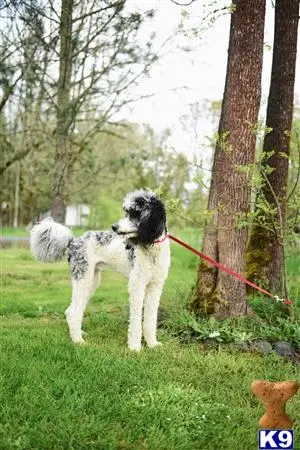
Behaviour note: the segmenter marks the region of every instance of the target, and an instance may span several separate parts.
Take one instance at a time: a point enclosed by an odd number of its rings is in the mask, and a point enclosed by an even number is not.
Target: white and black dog
[[[131,350],[139,351],[141,347],[142,331],[142,316],[144,310],[143,331],[144,338],[148,347],[156,347],[159,343],[156,338],[157,318],[157,313],[163,286],[168,274],[170,263],[170,254],[169,241],[166,237],[167,229],[165,207],[161,201],[153,192],[140,190],[128,194],[125,198],[123,205],[125,217],[111,227],[113,231],[89,231],[79,238],[72,237],[71,231],[66,227],[55,222],[49,217],[33,227],[31,235],[31,249],[34,256],[40,261],[58,261],[67,253],[70,267],[72,283],[72,298],[70,306],[66,309],[66,316],[71,338],[74,343],[83,343],[82,330],[82,323],[85,309],[91,296],[95,291],[101,280],[101,271],[106,267],[110,267],[130,278],[128,283],[130,312],[128,336],[128,345]]]

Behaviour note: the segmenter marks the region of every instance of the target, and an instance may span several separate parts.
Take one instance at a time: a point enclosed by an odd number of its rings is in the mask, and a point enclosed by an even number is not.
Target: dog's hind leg
[[[83,343],[84,341],[82,335],[82,323],[85,309],[91,296],[98,285],[100,281],[100,274],[95,275],[94,269],[88,271],[81,280],[72,279],[72,299],[70,305],[65,312],[70,334],[71,338],[74,343]]]
[[[95,269],[93,283],[91,289],[88,301],[92,298],[101,282],[101,276],[102,274],[100,269],[96,268]],[[85,338],[87,335],[87,333],[86,332],[82,330],[82,334]],[[88,302],[87,303],[88,305]]]
[[[97,289],[101,282],[101,270],[97,268],[95,268],[94,275],[93,284],[91,290],[90,297],[92,297]]]
[[[157,321],[157,317],[161,294],[164,285],[151,282],[147,287],[145,295],[144,308],[144,312],[143,333],[147,346],[154,347],[161,344],[156,340]]]

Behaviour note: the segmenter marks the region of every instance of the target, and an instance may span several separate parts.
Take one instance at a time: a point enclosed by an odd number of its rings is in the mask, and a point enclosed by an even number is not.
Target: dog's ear
[[[166,226],[166,216],[165,209],[163,204],[159,199],[154,199],[149,207],[149,211],[144,215],[142,215],[141,220],[138,227],[138,242],[144,245],[148,245],[153,244],[155,240],[161,236],[165,230]]]

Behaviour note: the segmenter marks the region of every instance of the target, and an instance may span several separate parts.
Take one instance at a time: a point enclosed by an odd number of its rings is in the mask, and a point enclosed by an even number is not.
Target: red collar
[[[155,244],[159,244],[163,242],[168,238],[169,238],[169,236],[167,233],[164,237],[158,240],[154,241]]]

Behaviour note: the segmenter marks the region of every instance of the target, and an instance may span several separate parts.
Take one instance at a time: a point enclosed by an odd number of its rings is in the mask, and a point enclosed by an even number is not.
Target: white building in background
[[[76,205],[67,205],[66,210],[66,214],[65,225],[71,227],[87,227],[88,225],[89,218],[90,212],[90,208],[88,205],[84,204],[78,204]],[[52,215],[50,210],[40,214],[39,219],[41,220]]]
[[[90,213],[90,207],[87,205],[83,204],[80,204],[76,205],[68,205],[66,209],[66,216],[65,225],[68,226],[80,226],[87,227]]]

